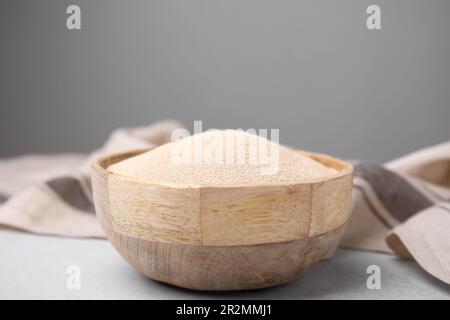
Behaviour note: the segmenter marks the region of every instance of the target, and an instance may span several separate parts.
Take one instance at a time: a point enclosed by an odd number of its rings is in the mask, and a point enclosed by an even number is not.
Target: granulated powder
[[[233,130],[218,130],[205,132],[163,145],[144,153],[112,165],[108,168],[111,172],[132,178],[141,182],[179,184],[194,186],[209,186],[252,185],[287,183],[310,183],[328,178],[336,174],[336,170],[328,167],[298,152],[282,146],[261,137],[241,131]],[[260,156],[261,151],[266,156]]]

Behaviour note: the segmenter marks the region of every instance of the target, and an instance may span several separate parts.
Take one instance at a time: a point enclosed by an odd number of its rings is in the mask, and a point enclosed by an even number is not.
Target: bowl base
[[[189,245],[151,241],[135,238],[118,233],[110,229],[105,230],[106,235],[119,253],[139,272],[154,280],[185,288],[200,290],[240,290],[264,288],[283,284],[295,280],[305,271],[323,258],[336,242],[343,227],[321,235],[291,241],[256,245],[232,246],[209,246]]]

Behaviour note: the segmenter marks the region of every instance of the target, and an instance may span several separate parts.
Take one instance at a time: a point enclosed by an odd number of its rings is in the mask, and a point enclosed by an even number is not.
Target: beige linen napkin
[[[352,215],[341,241],[342,246],[366,250],[394,253],[414,260],[426,271],[446,283],[450,282],[450,142],[416,152],[381,166],[362,162],[355,164],[355,173]],[[170,141],[172,131],[181,126],[177,121],[168,120],[140,128],[116,130],[102,148],[90,155],[76,154],[23,156],[10,159],[0,159],[0,225],[43,234],[77,237],[105,237],[95,217],[92,201],[92,192],[90,184],[89,170],[92,160],[101,155],[125,150],[159,145]]]
[[[19,229],[25,231],[43,234],[77,237],[94,237],[101,238],[105,237],[95,217],[89,173],[92,160],[99,156],[130,149],[156,146],[170,141],[172,131],[182,125],[176,121],[166,120],[144,127],[125,129],[119,129],[113,132],[103,147],[90,155],[76,154],[48,155],[30,155],[7,159],[0,159],[0,225]]]
[[[383,166],[365,163],[355,163],[355,172],[352,214],[341,242],[341,246],[359,249],[393,253],[413,259],[427,272],[446,283],[450,284],[450,142],[442,144],[418,151],[394,161],[387,163]]]

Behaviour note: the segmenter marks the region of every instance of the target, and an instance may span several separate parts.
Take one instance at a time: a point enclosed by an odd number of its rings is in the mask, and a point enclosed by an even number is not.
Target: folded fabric
[[[102,155],[133,149],[152,147],[171,141],[172,131],[182,126],[179,122],[172,120],[166,120],[148,126],[129,129],[119,129],[113,132],[102,148],[89,155],[78,154],[48,155],[32,155],[0,160],[0,225],[35,233],[64,236],[106,238],[97,221],[94,212],[90,179],[90,166],[93,160]]]
[[[376,164],[360,163],[355,164],[352,214],[340,244],[345,247],[390,253],[395,253],[403,257],[413,259],[427,272],[446,283],[450,284],[450,142],[416,152],[381,166]]]
[[[403,257],[414,259],[423,269],[440,280],[450,284],[450,141],[427,149],[416,152],[381,166],[363,162],[355,163],[355,172],[352,214],[340,244],[346,247],[397,254]],[[172,120],[165,120],[145,127],[115,130],[102,148],[90,154],[32,155],[0,160],[0,225],[42,234],[76,237],[105,237],[95,217],[93,205],[89,173],[90,165],[94,159],[102,155],[125,150],[157,146],[169,142],[174,129],[181,127],[180,123]]]

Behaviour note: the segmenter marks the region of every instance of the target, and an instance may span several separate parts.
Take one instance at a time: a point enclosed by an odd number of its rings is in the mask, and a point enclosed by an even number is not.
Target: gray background
[[[190,130],[194,120],[203,120],[206,128],[280,128],[281,143],[341,156],[379,161],[387,160],[422,147],[447,140],[450,136],[450,18],[450,1],[425,1],[243,0],[47,1],[0,0],[0,157],[33,152],[88,151],[99,146],[115,127],[140,125],[159,119],[170,117],[182,120]],[[374,2],[382,7],[382,31],[368,31],[365,25],[366,7]],[[68,31],[65,26],[67,4],[80,4],[82,12],[82,31]]]

